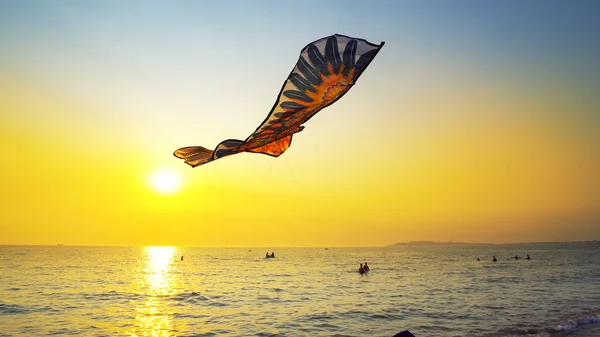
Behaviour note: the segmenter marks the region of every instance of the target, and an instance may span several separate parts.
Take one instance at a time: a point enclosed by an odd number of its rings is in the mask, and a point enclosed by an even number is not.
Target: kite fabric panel
[[[384,42],[377,45],[362,39],[349,37],[337,34],[312,42],[302,49],[297,63],[284,83],[275,104],[264,121],[245,141],[229,139],[222,142],[213,150],[198,146],[183,147],[175,151],[174,155],[178,158],[184,159],[190,166],[195,167],[226,156],[242,152],[261,153],[277,157],[287,150],[291,143],[293,134],[304,130],[303,124],[322,109],[332,104],[342,97],[354,84],[383,46]]]

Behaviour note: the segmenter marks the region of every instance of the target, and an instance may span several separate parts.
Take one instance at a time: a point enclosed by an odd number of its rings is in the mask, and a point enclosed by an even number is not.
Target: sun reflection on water
[[[137,278],[136,287],[141,294],[145,296],[145,302],[136,303],[135,311],[135,325],[129,333],[132,336],[151,336],[155,337],[170,336],[173,330],[172,311],[168,308],[171,301],[169,296],[175,294],[178,282],[176,274],[173,269],[174,257],[176,251],[175,247],[146,247],[144,251],[144,262],[141,266],[137,274]]]
[[[147,294],[154,295],[167,295],[173,293],[173,288],[174,276],[171,269],[175,251],[175,247],[147,247],[146,250],[148,257],[148,261],[146,271]]]

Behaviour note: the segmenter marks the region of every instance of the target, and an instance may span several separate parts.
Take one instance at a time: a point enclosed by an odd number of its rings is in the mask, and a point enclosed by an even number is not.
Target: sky
[[[0,244],[139,245],[284,247],[291,246],[378,246],[422,240],[500,243],[547,241],[600,240],[600,19],[600,3],[596,1],[330,1],[9,1],[0,2]],[[171,155],[175,149],[192,144],[212,148],[225,139],[245,139],[264,119],[305,44],[336,33],[386,44],[347,95],[306,122],[304,131],[294,136],[292,146],[279,158],[246,152],[193,168]],[[179,185],[153,181],[157,174],[171,176]]]

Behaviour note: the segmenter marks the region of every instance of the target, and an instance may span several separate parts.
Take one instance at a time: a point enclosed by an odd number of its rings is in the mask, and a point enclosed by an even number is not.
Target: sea
[[[600,336],[600,243],[511,244],[503,245],[420,244],[370,248],[205,248],[181,247],[0,246],[0,336],[280,336],[392,336],[406,329],[417,337],[445,337],[449,336],[506,337],[583,337]],[[370,265],[370,272],[363,275],[357,272],[360,262]],[[267,252],[274,252],[275,258],[264,258]]]

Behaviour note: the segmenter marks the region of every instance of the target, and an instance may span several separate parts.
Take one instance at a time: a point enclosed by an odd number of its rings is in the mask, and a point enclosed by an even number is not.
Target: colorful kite
[[[384,42],[378,45],[370,43],[366,40],[344,36],[336,34],[316,41],[309,44],[301,51],[299,60],[284,83],[277,99],[271,111],[263,122],[245,141],[229,139],[222,142],[213,151],[199,146],[182,147],[174,152],[175,156],[184,160],[188,164],[195,167],[220,158],[242,152],[250,152],[261,153],[277,157],[290,147],[293,134],[304,130],[303,124],[322,109],[332,104],[342,97],[354,84],[376,55],[383,46]]]

